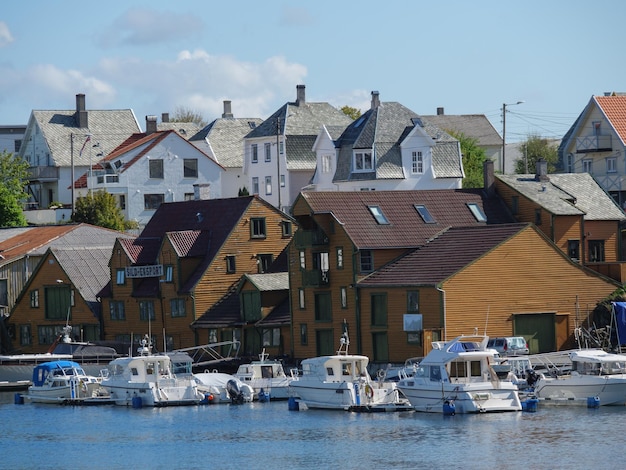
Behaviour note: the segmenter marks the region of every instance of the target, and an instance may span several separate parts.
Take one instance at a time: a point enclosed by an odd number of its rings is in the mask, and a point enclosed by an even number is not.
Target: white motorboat
[[[433,342],[433,348],[419,364],[413,376],[398,381],[398,387],[408,399],[416,411],[442,413],[447,414],[504,411],[520,411],[522,407],[518,394],[518,388],[512,381],[500,380],[491,365],[497,352],[486,347],[488,340],[488,336],[460,336],[449,342]]]
[[[78,363],[66,360],[45,362],[34,367],[32,374],[32,384],[28,389],[28,394],[21,395],[27,400],[34,403],[77,403],[91,399],[102,399],[107,397],[108,393],[101,385],[101,378],[87,375]]]
[[[542,404],[589,405],[591,400],[594,406],[599,405],[626,405],[626,355],[609,353],[602,350],[589,349],[569,351],[569,356],[571,360],[571,372],[561,375],[540,374],[534,385],[534,391]]]
[[[365,356],[348,354],[349,339],[345,333],[341,339],[341,345],[336,355],[311,358],[302,361],[302,375],[290,383],[290,388],[292,395],[297,396],[299,403],[303,403],[308,408],[314,408],[356,411],[402,411],[411,409],[407,400],[401,395],[395,383],[372,380],[367,370],[369,358]]]
[[[289,399],[289,385],[293,379],[293,373],[290,377],[285,374],[283,366],[281,362],[274,360],[268,360],[268,356],[264,349],[259,356],[259,361],[253,361],[250,363],[240,365],[234,376],[242,382],[251,386],[257,399],[263,394],[269,395],[273,399]]]
[[[138,407],[147,406],[159,406],[192,405],[201,403],[205,398],[204,394],[198,389],[198,383],[187,369],[178,375],[173,372],[173,365],[181,366],[180,353],[174,364],[171,356],[164,354],[152,354],[147,336],[142,342],[139,356],[116,358],[109,364],[106,376],[102,381],[102,386],[108,390],[113,401],[118,405]],[[191,357],[187,362],[191,365]]]
[[[206,371],[201,373],[195,373],[194,376],[198,384],[198,389],[207,396],[208,402],[216,404],[223,403],[227,403],[240,404],[246,402],[252,402],[254,397],[254,391],[251,386],[241,381],[232,375],[215,371]]]

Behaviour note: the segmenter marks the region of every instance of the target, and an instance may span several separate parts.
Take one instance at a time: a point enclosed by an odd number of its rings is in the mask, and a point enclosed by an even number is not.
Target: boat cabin
[[[347,356],[331,356],[308,359],[302,362],[302,369],[303,377],[311,376],[324,377],[324,381],[331,382],[342,382],[354,380],[361,378],[370,378],[367,369],[369,359],[365,356],[360,356],[351,355]]]

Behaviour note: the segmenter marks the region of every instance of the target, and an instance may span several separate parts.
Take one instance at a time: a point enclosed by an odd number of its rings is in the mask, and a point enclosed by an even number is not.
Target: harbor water
[[[162,408],[129,408],[110,405],[96,406],[78,406],[14,404],[14,393],[0,393],[0,450],[0,469],[128,469],[304,469],[329,468],[352,469],[374,468],[477,469],[602,469],[625,468],[621,459],[622,425],[626,419],[626,407],[539,406],[536,413],[528,412],[448,416],[410,412],[388,413],[359,413],[313,410],[290,411],[286,401],[237,405],[228,404]]]

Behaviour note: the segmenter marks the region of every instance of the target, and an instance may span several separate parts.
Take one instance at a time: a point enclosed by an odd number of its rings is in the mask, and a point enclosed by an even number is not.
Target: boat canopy
[[[63,375],[74,375],[74,370],[82,370],[80,365],[76,362],[63,360],[53,361],[40,364],[33,369],[33,376],[32,381],[34,386],[42,386],[47,376],[55,371],[61,371]]]

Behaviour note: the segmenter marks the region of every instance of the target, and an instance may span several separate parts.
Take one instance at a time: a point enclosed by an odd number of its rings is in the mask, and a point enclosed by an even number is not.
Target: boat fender
[[[365,387],[365,395],[368,397],[366,398],[372,399],[374,394],[374,391],[371,385],[367,384]]]

